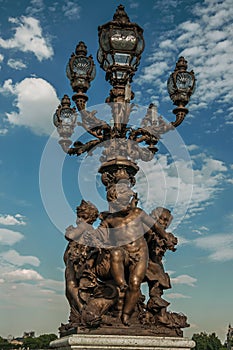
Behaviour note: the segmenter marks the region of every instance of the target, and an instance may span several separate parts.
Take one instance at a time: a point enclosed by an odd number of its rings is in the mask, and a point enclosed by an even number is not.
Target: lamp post
[[[77,123],[81,126],[96,139],[85,145],[79,142],[74,143],[71,147],[67,148],[69,135],[67,133],[64,141],[60,141],[61,146],[64,142],[67,146],[63,149],[69,154],[74,154],[79,155],[90,150],[105,141],[116,141],[116,139],[124,139],[127,145],[132,141],[138,144],[145,142],[147,146],[142,148],[134,146],[138,151],[131,154],[131,158],[147,160],[151,160],[157,150],[156,145],[162,134],[180,125],[189,111],[186,107],[195,88],[195,79],[193,71],[187,72],[187,62],[184,57],[180,57],[177,63],[174,71],[170,76],[167,83],[168,92],[173,103],[177,106],[173,111],[176,116],[175,122],[167,123],[160,117],[152,117],[155,106],[150,105],[147,113],[142,120],[141,127],[136,129],[127,128],[131,110],[133,106],[130,102],[134,96],[130,84],[140,62],[141,55],[144,49],[143,29],[138,24],[130,22],[129,18],[125,11],[123,6],[119,5],[113,17],[113,20],[103,25],[98,27],[99,41],[99,46],[97,57],[101,67],[106,73],[106,79],[112,86],[109,96],[106,98],[106,102],[111,106],[112,114],[108,120],[113,120],[113,124],[104,122],[95,116],[96,112],[90,112],[86,110],[86,102],[88,99],[86,93],[90,86],[91,81],[95,78],[96,71],[94,62],[92,56],[87,57],[87,48],[83,41],[78,44],[68,63],[66,72],[72,88],[75,93],[72,98],[76,105],[81,117],[81,122]],[[54,122],[59,134],[64,139],[64,134],[61,129],[61,125],[67,123],[67,117],[65,122],[61,119],[59,125],[57,123],[57,117]],[[76,119],[73,118],[74,108],[70,113],[70,124],[74,127]],[[147,115],[151,115],[150,119]],[[127,158],[130,158],[128,153]]]
[[[149,162],[158,150],[157,145],[162,135],[180,125],[189,111],[186,107],[195,88],[195,79],[193,71],[187,72],[187,62],[183,56],[179,58],[174,71],[168,79],[167,86],[170,97],[176,107],[173,111],[177,119],[167,124],[158,114],[156,106],[151,102],[139,127],[134,127],[129,124],[130,115],[134,105],[130,102],[134,96],[130,84],[140,62],[141,55],[144,49],[143,29],[137,24],[131,22],[122,5],[119,5],[111,21],[98,27],[99,43],[97,58],[101,68],[106,72],[106,79],[113,86],[105,102],[112,108],[108,123],[98,118],[95,111],[88,111],[85,106],[88,99],[86,93],[95,75],[95,66],[92,56],[87,57],[87,46],[81,41],[77,46],[68,63],[66,72],[74,93],[72,98],[79,112],[80,119],[77,123],[77,114],[67,95],[64,96],[54,116],[54,123],[61,138],[59,142],[66,153],[78,156],[86,152],[89,154],[98,147],[102,147],[99,171],[103,184],[106,189],[109,211],[104,213],[99,215],[97,208],[89,202],[82,201],[77,209],[78,225],[76,229],[69,229],[66,236],[69,241],[76,241],[82,236],[82,242],[75,248],[78,252],[81,244],[89,253],[79,253],[78,268],[69,243],[65,254],[66,270],[66,294],[71,308],[70,323],[66,326],[68,330],[81,324],[88,329],[102,325],[102,315],[109,315],[109,310],[118,311],[123,325],[128,327],[136,306],[140,304],[139,291],[140,285],[146,276],[147,263],[156,264],[158,256],[148,252],[149,241],[145,243],[145,226],[156,234],[149,243],[160,248],[161,259],[167,249],[175,251],[176,239],[173,235],[166,232],[164,227],[156,222],[159,216],[149,216],[141,209],[137,207],[138,201],[137,194],[132,189],[136,181],[136,175],[139,169],[136,161],[141,160]],[[149,335],[152,330],[155,334],[182,335],[180,328],[187,326],[186,317],[175,314],[170,314],[165,310],[168,303],[161,298],[164,289],[170,288],[169,276],[164,272],[161,260],[158,266],[153,269],[155,275],[158,267],[164,283],[156,285],[150,284],[150,302],[144,310],[144,316],[137,315],[136,323],[143,321],[150,328]],[[72,144],[70,138],[76,126],[84,128],[94,138],[84,144],[79,139]],[[100,228],[94,229],[92,225],[98,215],[101,221]],[[109,269],[107,277],[100,272],[103,265]],[[165,212],[171,222],[171,212],[163,207]],[[121,253],[129,258],[120,260]],[[100,256],[105,258],[98,267]],[[91,232],[93,233],[92,242],[88,241]],[[87,256],[92,257],[92,266],[88,260]],[[127,278],[121,274],[127,269]],[[64,326],[61,330],[62,334],[66,335]],[[94,244],[99,250],[92,250]],[[149,314],[152,321],[146,318]]]

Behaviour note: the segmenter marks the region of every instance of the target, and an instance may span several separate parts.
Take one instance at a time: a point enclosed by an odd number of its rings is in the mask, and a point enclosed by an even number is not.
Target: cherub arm
[[[149,230],[151,234],[152,232],[150,231],[152,231],[158,234],[161,238],[165,240],[168,249],[169,249],[173,251],[176,249],[174,247],[177,243],[177,239],[172,233],[168,232],[166,232],[162,226],[150,216],[143,211],[141,213],[143,222],[148,228],[148,232]]]

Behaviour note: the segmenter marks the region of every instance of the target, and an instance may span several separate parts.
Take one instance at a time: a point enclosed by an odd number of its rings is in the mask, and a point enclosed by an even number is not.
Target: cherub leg
[[[144,256],[142,253],[140,260],[131,267],[130,271],[129,282],[129,286],[126,292],[125,300],[122,317],[122,323],[126,325],[130,325],[129,320],[133,312],[139,298],[140,294],[140,287],[143,280],[144,279],[147,267],[147,263],[146,254]]]
[[[125,279],[124,259],[124,253],[122,249],[115,248],[111,250],[110,262],[111,266],[111,274],[116,283],[119,287],[121,292],[125,291],[128,286]]]

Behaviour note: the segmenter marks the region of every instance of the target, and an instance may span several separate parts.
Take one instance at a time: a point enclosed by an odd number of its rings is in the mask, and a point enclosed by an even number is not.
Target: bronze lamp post
[[[138,160],[149,162],[158,150],[156,146],[163,134],[173,129],[182,123],[188,111],[186,107],[195,88],[195,79],[193,71],[187,72],[187,62],[183,56],[179,58],[174,71],[168,79],[167,86],[170,97],[176,107],[173,111],[176,117],[175,121],[167,123],[158,115],[156,106],[151,102],[138,128],[128,124],[134,104],[130,103],[134,96],[130,84],[140,62],[141,55],[144,49],[143,29],[137,24],[131,22],[122,5],[119,5],[111,21],[98,27],[99,43],[97,58],[101,67],[106,73],[106,79],[113,86],[106,100],[107,105],[111,107],[109,122],[97,118],[96,111],[88,111],[85,106],[88,99],[86,93],[95,75],[95,66],[92,56],[87,57],[87,46],[80,40],[67,65],[67,75],[74,93],[72,98],[78,108],[80,121],[77,122],[77,112],[71,106],[69,97],[65,94],[54,116],[54,123],[61,138],[60,143],[64,151],[70,155],[91,154],[98,147],[102,147],[99,171],[105,189],[109,210],[100,214],[95,205],[83,199],[77,209],[77,227],[68,227],[65,237],[69,241],[64,257],[66,268],[66,294],[70,307],[70,318],[68,324],[60,326],[61,335],[90,332],[100,334],[130,334],[182,336],[181,328],[187,327],[186,316],[167,311],[168,302],[162,298],[163,290],[171,288],[169,275],[163,269],[162,258],[167,250],[176,251],[177,238],[166,230],[172,219],[172,214],[168,209],[159,207],[153,210],[149,215],[142,209],[138,207],[138,195],[132,189],[136,181],[136,175],[139,169]],[[79,139],[72,144],[70,138],[76,126],[81,127],[94,138],[83,144]],[[145,282],[149,285],[149,301],[145,304],[139,287]],[[92,225],[98,217],[101,223],[97,228]]]

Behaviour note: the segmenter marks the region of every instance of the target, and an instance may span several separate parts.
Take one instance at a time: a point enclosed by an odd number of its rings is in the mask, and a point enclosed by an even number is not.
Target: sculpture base
[[[141,336],[133,335],[97,335],[78,334],[69,336],[50,342],[50,348],[57,350],[102,350],[106,349],[110,350],[112,349],[117,350],[190,350],[195,346],[195,342],[186,338],[168,337]]]
[[[85,335],[83,334],[90,335],[134,335],[136,334],[142,336],[170,337],[181,337],[182,339],[183,333],[182,329],[176,328],[169,328],[162,326],[155,326],[151,327],[147,326],[147,327],[141,324],[134,325],[129,327],[125,326],[121,323],[116,322],[115,327],[111,326],[103,326],[96,328],[91,328],[93,329],[82,327],[78,327],[72,328],[65,330],[60,331],[60,337],[64,337],[72,335]]]

